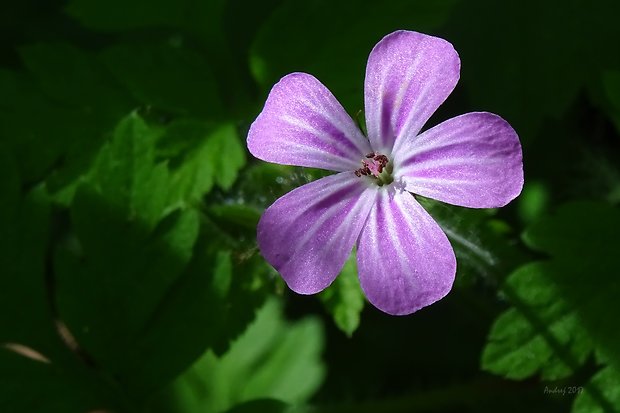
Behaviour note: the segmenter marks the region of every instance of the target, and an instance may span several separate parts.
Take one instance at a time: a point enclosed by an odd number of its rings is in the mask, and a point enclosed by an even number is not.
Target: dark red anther
[[[382,173],[386,167],[389,162],[389,160],[387,156],[373,152],[372,152],[364,156],[371,160],[366,160],[364,158],[361,162],[361,167],[354,172],[357,177],[366,176],[370,176],[378,178],[378,175]]]
[[[373,159],[379,163],[381,167],[385,167],[389,161],[386,155],[376,155]]]

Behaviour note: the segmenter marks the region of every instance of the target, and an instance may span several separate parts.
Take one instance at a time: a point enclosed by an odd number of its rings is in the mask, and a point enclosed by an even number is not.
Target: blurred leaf
[[[236,406],[231,409],[226,411],[226,413],[285,413],[291,410],[287,404],[283,402],[277,400],[269,399],[263,399],[261,400],[255,400],[243,403]]]
[[[223,111],[211,65],[204,55],[184,45],[182,41],[164,43],[150,43],[120,44],[107,49],[103,52],[102,57],[106,65],[122,84],[126,86],[136,99],[146,105],[151,105],[158,109],[178,114],[193,115],[211,119],[222,118]]]
[[[521,1],[497,2],[490,0],[462,1],[453,13],[449,38],[462,58],[462,80],[472,101],[474,107],[501,114],[515,127],[523,141],[531,142],[545,118],[558,118],[567,110],[583,88],[587,88],[603,69],[620,65],[619,55],[608,53],[620,41],[620,32],[614,18],[618,13],[618,3],[612,0],[576,1],[568,3],[558,0],[541,2],[533,1]]]
[[[44,188],[37,186],[23,197],[15,160],[4,146],[0,152],[0,172],[4,178],[0,182],[0,294],[0,397],[0,412],[31,413],[57,411],[81,413],[104,404],[113,406],[112,391],[83,365],[75,354],[71,353],[60,338],[50,295],[52,289],[47,278],[47,253],[50,230],[51,207]]]
[[[100,65],[93,55],[64,43],[38,43],[32,45],[22,46],[19,50],[22,60],[31,75],[21,74],[0,70],[0,92],[6,100],[0,106],[0,135],[12,143],[24,180],[28,182],[41,180],[51,172],[51,177],[48,181],[51,192],[63,188],[84,173],[103,140],[103,136],[111,129],[121,115],[126,113],[133,103],[130,97]]]
[[[224,0],[214,0],[197,2],[192,0],[70,0],[66,8],[67,12],[85,26],[91,29],[112,32],[153,27],[190,27],[197,28],[200,23],[205,26],[200,30],[209,30],[211,26],[218,22],[225,4]]]
[[[550,201],[550,192],[546,185],[542,181],[530,180],[524,184],[523,190],[517,201],[519,216],[523,222],[530,223],[542,217],[545,212],[546,214]]]
[[[106,386],[104,382],[94,380],[87,369],[75,367],[73,363],[63,364],[64,358],[59,364],[36,361],[0,347],[0,364],[2,368],[0,372],[0,410],[4,412],[19,413],[45,413],[50,412],[83,413],[104,406],[111,408],[119,408],[113,398],[112,393]]]
[[[234,258],[230,250],[226,250],[227,242],[214,228],[204,225],[195,247],[193,259],[153,312],[137,340],[127,369],[134,368],[132,380],[136,380],[140,386],[150,382],[162,382],[179,374],[209,348],[218,353],[222,353],[228,348],[230,341],[238,336],[253,319],[257,308],[262,304],[265,294],[259,281],[264,276],[262,263],[254,259],[241,263]]]
[[[44,93],[54,99],[77,107],[86,113],[95,111],[99,111],[98,116],[113,114],[112,118],[116,121],[116,116],[123,111],[126,111],[128,96],[94,56],[71,45],[64,43],[37,43],[21,47],[19,51],[24,64],[38,83]],[[112,113],[101,113],[103,108]]]
[[[399,0],[380,4],[370,0],[365,0],[354,5],[347,1],[312,0],[300,3],[291,0],[284,2],[264,24],[257,36],[251,52],[250,60],[252,72],[264,91],[268,91],[275,82],[287,73],[301,71],[311,73],[328,86],[343,105],[352,113],[363,107],[363,85],[366,60],[373,46],[386,34],[399,29],[410,29],[422,31],[431,31],[445,21],[455,1],[445,0],[431,2]],[[321,28],[308,35],[308,28]]]
[[[358,280],[357,270],[354,253],[352,254],[347,261],[341,272],[332,284],[323,292],[319,296],[325,307],[332,316],[337,327],[348,336],[351,337],[360,324],[360,314],[363,309],[365,303],[365,299]]]
[[[169,45],[186,49],[185,44],[190,44],[208,58],[209,70],[205,73],[194,73],[193,76],[204,76],[197,79],[203,85],[215,75],[218,80],[216,84],[228,113],[244,118],[254,106],[253,98],[255,87],[247,67],[248,42],[253,38],[256,28],[279,0],[269,0],[258,3],[245,0],[212,0],[206,1],[184,0],[156,0],[152,1],[136,0],[71,0],[66,10],[85,27],[99,31],[136,35],[141,44],[128,47],[139,48],[147,43],[143,39],[166,39]],[[212,102],[203,97],[202,107],[195,92],[190,90],[192,100],[180,102],[180,93],[171,90],[164,81],[163,87],[168,96],[178,97],[172,103],[177,103],[177,110],[189,104],[200,113],[209,111],[211,117],[219,101]],[[144,85],[155,79],[161,71],[157,66],[146,67],[147,82],[137,79],[138,84]],[[148,86],[148,96],[145,89],[136,90],[140,96],[151,98],[161,97],[161,93],[153,94],[155,88]],[[173,74],[188,73],[188,69],[170,64],[167,70]],[[133,71],[143,66],[130,56],[129,63]],[[134,75],[129,74],[129,78],[136,80]],[[174,83],[187,85],[179,80]],[[138,57],[146,53],[138,51]],[[125,66],[122,61],[119,68]]]
[[[228,204],[226,205],[214,205],[209,208],[209,212],[222,224],[232,224],[232,225],[255,233],[257,225],[261,216],[261,212],[255,208],[242,204]]]
[[[3,98],[0,104],[0,139],[8,144],[13,151],[22,180],[29,183],[40,181],[49,170],[58,160],[69,144],[71,135],[66,133],[69,129],[68,124],[74,117],[75,112],[58,105],[54,105],[38,90],[33,81],[25,75],[16,72],[0,69],[0,94]]]
[[[136,391],[154,387],[172,378],[161,374],[160,370],[167,371],[174,368],[175,363],[189,363],[181,353],[176,358],[168,357],[167,363],[146,363],[145,357],[154,350],[140,348],[142,336],[150,325],[154,313],[162,304],[188,264],[198,232],[198,217],[195,211],[179,211],[168,216],[150,232],[138,222],[128,219],[124,213],[106,204],[106,199],[85,186],[78,189],[72,207],[72,222],[79,244],[77,252],[67,249],[60,249],[55,256],[55,272],[58,279],[57,298],[60,313],[84,350],[107,369],[111,370],[123,385],[140,387]],[[167,343],[149,343],[156,347]]]
[[[310,168],[295,167],[264,162],[256,162],[244,169],[238,184],[233,190],[234,198],[240,200],[244,203],[262,209],[266,208],[278,198],[298,187],[330,174],[328,171]]]
[[[171,166],[172,172],[172,186],[171,203],[186,203],[193,204],[197,202],[212,189],[214,184],[225,190],[229,189],[236,180],[238,171],[244,166],[246,161],[245,152],[241,144],[235,127],[230,124],[224,124],[212,126],[202,122],[186,120],[172,123],[159,143],[162,153],[172,154],[178,151],[182,154],[174,158]]]
[[[323,344],[323,331],[318,320],[310,318],[292,324],[283,320],[279,301],[270,300],[259,312],[255,321],[232,345],[227,353],[218,359],[212,352],[206,353],[194,366],[175,381],[170,389],[170,396],[180,412],[194,412],[199,411],[222,412],[241,402],[262,398],[270,398],[294,404],[305,401],[317,390],[323,379],[324,367],[320,360]]]
[[[5,147],[0,150],[0,174],[4,177],[0,182],[0,266],[2,270],[0,276],[0,343],[12,342],[26,345],[48,355],[57,348],[59,341],[49,340],[55,335],[50,308],[47,304],[47,294],[45,288],[45,277],[46,253],[48,245],[50,214],[50,207],[44,188],[37,188],[22,197],[20,180],[15,162]]]
[[[107,203],[111,206],[126,211],[127,216],[132,219],[137,219],[149,229],[153,227],[163,216],[167,206],[170,181],[169,173],[164,163],[155,164],[155,143],[159,133],[147,126],[139,116],[133,113],[121,121],[116,128],[111,141],[103,147],[94,163],[88,178],[90,185],[103,195]]]
[[[490,285],[495,286],[502,281],[506,274],[525,261],[526,257],[524,253],[515,247],[518,241],[516,234],[511,233],[511,228],[505,223],[495,218],[496,211],[483,209],[467,209],[446,204],[416,195],[416,198],[434,218],[448,237],[454,250],[458,263],[458,274],[455,282],[457,286],[471,285],[481,280]]]
[[[524,235],[524,239],[531,248],[549,253],[554,259],[550,262],[556,272],[549,275],[561,290],[563,298],[575,309],[584,327],[595,342],[597,350],[609,361],[620,368],[620,332],[615,327],[614,321],[604,315],[620,313],[620,302],[614,298],[620,295],[620,281],[616,275],[620,273],[620,262],[614,258],[620,246],[616,229],[620,227],[620,210],[602,203],[585,202],[564,205],[553,217],[543,220],[528,228]]]
[[[593,376],[590,385],[580,392],[575,401],[573,406],[572,413],[606,413],[611,411],[610,407],[616,411],[620,410],[620,373],[615,369],[611,367],[606,367]],[[603,389],[603,398],[609,401],[610,406],[601,406],[599,400],[591,394],[591,388]]]
[[[240,150],[234,128],[230,126],[216,129],[196,146],[200,156],[190,153],[178,161],[177,168],[170,171],[167,161],[158,161],[156,146],[165,132],[148,126],[137,114],[131,114],[119,123],[110,142],[103,147],[84,183],[78,187],[71,206],[72,239],[56,252],[55,265],[58,281],[58,302],[61,315],[87,354],[109,371],[132,396],[139,399],[174,378],[208,348],[220,352],[227,348],[230,340],[240,333],[251,319],[263,296],[257,281],[263,268],[250,259],[239,260],[231,254],[235,244],[207,220],[200,226],[198,212],[193,209],[179,208],[179,198],[202,195],[210,188],[189,185],[192,177],[201,173],[206,165],[217,175],[208,178],[222,186],[231,185],[243,156],[235,158]],[[184,179],[188,186],[181,185]]]
[[[620,70],[618,71],[609,71],[604,73],[603,78],[603,82],[606,96],[609,102],[608,113],[615,124],[619,133],[620,131]]]
[[[620,211],[605,204],[589,202],[577,202],[562,206],[556,214],[541,219],[529,227],[523,237],[530,248],[549,254],[551,258],[547,261],[531,263],[520,268],[509,277],[503,290],[514,307],[502,314],[495,322],[482,357],[482,368],[512,378],[521,379],[540,372],[545,379],[558,379],[570,375],[582,366],[593,350],[611,365],[619,366],[620,335],[614,320],[606,315],[620,313],[617,297],[620,293],[620,283],[617,276],[620,268],[615,256],[620,246],[617,236],[617,229],[620,225]],[[604,407],[613,401],[607,398],[609,389],[598,386],[599,381],[593,380],[587,389],[599,405]]]
[[[135,113],[120,122],[110,143],[103,148],[86,182],[78,188],[71,209],[71,219],[76,238],[56,252],[55,265],[58,285],[57,294],[60,314],[85,350],[100,363],[115,373],[118,380],[127,385],[154,387],[172,377],[161,373],[182,368],[192,361],[182,355],[165,363],[146,363],[145,358],[153,350],[140,348],[142,338],[155,312],[188,265],[198,233],[199,226],[198,213],[192,210],[178,210],[165,215],[170,182],[166,164],[155,163],[155,133]],[[157,347],[158,343],[148,344]]]
[[[554,283],[554,279],[550,276],[555,270],[547,263],[533,263],[520,268],[508,278],[503,290],[510,290],[509,298],[515,295],[520,301],[517,306],[506,311],[495,321],[482,357],[482,366],[485,370],[513,379],[523,379],[539,373],[547,380],[555,380],[569,376],[587,359],[592,349],[592,343],[586,331],[582,328],[578,316],[562,298],[562,292]]]

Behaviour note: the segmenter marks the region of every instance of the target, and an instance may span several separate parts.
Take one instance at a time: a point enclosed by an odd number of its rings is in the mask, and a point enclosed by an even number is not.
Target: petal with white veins
[[[303,73],[292,73],[282,78],[272,89],[262,111],[251,126],[247,140],[248,149],[255,157],[270,162],[283,164],[318,168],[336,171],[354,170],[359,168],[362,157],[371,151],[369,143],[352,119],[328,89],[313,76]]]
[[[397,31],[386,36],[374,47],[368,59],[365,82],[365,108],[368,136],[374,150],[383,153],[390,153],[393,147],[398,147],[403,138],[415,136],[430,117],[451,93],[458,81],[460,73],[460,60],[457,53],[449,42],[443,39],[411,31]]]
[[[376,197],[377,190],[369,185],[364,179],[357,178],[353,172],[345,172],[325,177],[298,188],[280,198],[265,211],[258,225],[257,238],[262,255],[281,275],[292,290],[302,294],[314,294],[328,287],[340,272],[352,249]]]
[[[394,165],[397,179],[402,178],[408,191],[451,204],[474,208],[492,208],[504,206],[520,193],[523,185],[523,170],[521,145],[517,134],[505,120],[494,114],[483,112],[475,112],[462,115],[446,121],[428,130],[401,146],[401,150],[395,154]]]
[[[456,270],[456,258],[447,237],[436,222],[408,192],[391,193],[387,190],[381,190],[358,240],[357,257],[359,275],[361,286],[367,298],[375,307],[389,314],[398,315],[410,314],[443,298],[452,288]]]

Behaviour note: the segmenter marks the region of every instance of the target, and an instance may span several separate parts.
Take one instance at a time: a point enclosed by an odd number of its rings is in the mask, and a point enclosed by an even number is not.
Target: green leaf
[[[197,2],[190,0],[71,0],[66,8],[68,13],[86,27],[97,30],[114,32],[155,27],[189,27],[204,31],[208,30],[219,21],[225,3],[221,0],[204,2]],[[199,28],[200,24],[206,27]]]
[[[561,290],[554,284],[555,269],[547,263],[533,263],[520,268],[511,275],[506,282],[504,289],[510,291],[508,298],[515,297],[515,307],[506,311],[495,321],[482,356],[482,367],[486,370],[513,379],[523,379],[538,373],[542,375],[543,379],[554,380],[570,376],[587,359],[592,349],[592,343],[587,333],[582,327],[578,316],[563,299]]]
[[[0,174],[4,177],[0,182],[0,266],[2,270],[0,278],[0,343],[19,343],[34,348],[48,356],[57,349],[58,341],[50,340],[56,333],[51,321],[51,312],[47,304],[47,293],[45,287],[46,252],[48,247],[50,212],[49,201],[43,188],[36,188],[24,197],[21,192],[21,184],[15,161],[5,147],[0,152]]]
[[[148,228],[152,228],[163,216],[167,206],[170,181],[168,170],[164,163],[155,164],[155,142],[158,136],[158,132],[148,126],[137,114],[133,113],[121,121],[114,131],[112,139],[100,152],[89,175],[88,180],[91,186],[101,194],[111,206],[116,207],[126,212],[129,217],[141,220]]]
[[[67,12],[86,26],[93,29],[108,30],[112,31],[143,28],[153,26],[166,26],[173,25],[182,20],[184,12],[185,1],[173,2],[166,0],[134,0],[128,1],[116,0],[108,1],[98,0],[94,1],[84,0],[71,0],[67,7]]]
[[[328,311],[332,316],[337,327],[348,336],[351,337],[360,324],[360,314],[363,309],[365,301],[364,295],[359,284],[355,259],[355,255],[352,253],[341,272],[332,285],[319,295],[321,300]]]
[[[593,376],[589,385],[585,388],[582,387],[577,389],[578,395],[573,405],[572,413],[605,413],[613,411],[617,411],[620,406],[620,373],[615,369],[611,367],[606,367]],[[591,389],[603,389],[602,394]],[[600,400],[604,400],[603,404]]]
[[[564,205],[553,217],[543,220],[528,228],[524,235],[524,239],[531,248],[551,254],[553,271],[548,273],[559,288],[563,297],[578,314],[583,326],[596,343],[596,348],[609,361],[620,367],[620,355],[617,351],[620,346],[620,333],[614,327],[614,321],[603,315],[620,313],[620,302],[614,298],[620,294],[620,281],[616,275],[620,272],[620,263],[614,257],[620,246],[616,229],[620,227],[620,210],[602,203],[585,202]],[[584,274],[590,275],[584,278]]]
[[[608,71],[603,74],[603,82],[606,96],[609,103],[607,110],[611,118],[615,124],[618,131],[620,131],[620,71]]]
[[[438,26],[446,19],[454,1],[446,0],[432,2],[399,0],[387,2],[378,7],[374,1],[364,0],[353,5],[345,1],[329,1],[325,0],[301,2],[290,0],[283,3],[264,24],[257,36],[251,51],[250,60],[252,73],[265,92],[285,74],[296,71],[312,73],[326,85],[352,114],[363,108],[363,83],[366,60],[373,46],[384,36],[392,31],[405,28],[413,28],[420,31],[428,31]],[[308,37],[308,27],[321,27]]]
[[[94,55],[64,43],[39,43],[23,46],[19,50],[24,66],[29,70],[30,74],[16,73],[0,70],[0,92],[4,100],[0,107],[0,135],[12,143],[25,182],[38,182],[51,173],[48,184],[51,193],[63,189],[85,172],[103,141],[103,137],[114,125],[119,117],[127,113],[134,104],[131,98],[101,66]],[[64,193],[62,200],[66,203],[71,196]]]
[[[70,245],[58,251],[55,258],[55,270],[58,280],[57,297],[60,314],[86,352],[109,370],[113,371],[124,385],[154,387],[172,377],[160,377],[160,369],[166,370],[171,367],[164,363],[153,363],[144,368],[144,358],[151,350],[140,348],[143,333],[150,325],[152,317],[187,267],[198,232],[198,214],[192,210],[178,211],[168,216],[150,230],[139,222],[128,219],[124,212],[110,206],[105,198],[85,186],[78,188],[72,205],[71,218],[78,244],[76,252]],[[168,361],[174,363],[177,359]]]
[[[195,204],[216,185],[225,190],[229,189],[237,178],[238,172],[246,163],[245,152],[239,140],[236,128],[231,124],[224,124],[212,126],[198,121],[181,121],[171,124],[159,143],[163,153],[181,152],[180,156],[173,158],[171,177],[172,185],[171,204]],[[183,152],[180,148],[187,148]]]
[[[106,115],[114,120],[121,114],[127,111],[131,100],[127,94],[92,54],[65,43],[38,43],[21,47],[19,51],[24,64],[33,76],[45,94],[56,100],[77,107],[86,113],[96,111],[98,116]]]
[[[620,210],[605,204],[590,202],[576,202],[564,205],[553,215],[542,218],[527,229],[523,237],[529,247],[550,255],[550,259],[525,265],[517,270],[508,279],[502,291],[514,306],[497,318],[482,357],[483,369],[514,379],[522,379],[541,372],[543,379],[553,380],[567,377],[580,369],[593,351],[614,368],[619,365],[620,334],[609,314],[620,313],[620,306],[617,298],[620,293],[620,283],[617,276],[620,271],[620,265],[615,257],[620,247],[616,231],[620,224]],[[615,394],[605,387],[605,380],[594,380],[585,388],[602,408],[615,401],[606,396]]]
[[[294,404],[306,401],[319,388],[326,370],[320,360],[324,340],[322,327],[319,321],[313,318],[304,319],[292,324],[284,321],[280,303],[271,299],[259,312],[255,321],[232,345],[224,355],[219,358],[209,351],[189,370],[175,381],[169,392],[170,402],[178,406],[178,412],[194,412],[199,411],[222,412],[241,402],[262,398],[270,398]]]
[[[182,44],[170,43],[148,43],[143,42],[134,44],[120,44],[107,49],[102,53],[102,58],[109,70],[115,75],[119,82],[126,86],[136,99],[146,105],[175,114],[192,115],[208,119],[217,119],[222,117],[223,111],[211,65],[204,55]]]
[[[0,104],[0,139],[8,145],[13,151],[22,180],[26,183],[39,182],[48,172],[70,145],[75,134],[70,127],[77,118],[76,112],[63,106],[55,105],[40,92],[32,80],[23,74],[6,70],[0,68],[0,93],[3,98]]]
[[[559,0],[541,2],[533,1],[500,3],[490,0],[473,2],[462,2],[454,9],[447,38],[453,42],[463,61],[461,78],[474,107],[501,114],[518,131],[522,141],[531,142],[546,118],[558,118],[569,109],[582,89],[591,85],[592,79],[597,79],[602,68],[618,67],[620,63],[618,55],[607,53],[620,39],[620,32],[615,22],[619,4],[613,0],[581,1],[569,4]],[[564,137],[560,134],[557,141],[559,146],[564,143]],[[576,54],[583,58],[575,59]]]
[[[114,373],[118,380],[137,394],[165,383],[189,364],[197,354],[183,354],[165,363],[155,363],[153,354],[161,355],[169,341],[155,341],[149,339],[152,330],[165,335],[165,324],[156,324],[163,316],[158,313],[188,267],[199,232],[199,217],[197,211],[188,209],[170,211],[168,200],[172,183],[166,164],[155,161],[155,142],[158,134],[146,125],[137,115],[132,114],[120,122],[111,141],[102,149],[89,175],[77,190],[71,207],[72,241],[57,250],[54,267],[58,285],[57,292],[58,306],[61,316],[87,354]],[[202,341],[196,343],[203,351],[207,344]],[[166,309],[173,314],[178,309],[171,307]]]
[[[29,413],[56,411],[81,413],[103,405],[115,407],[113,391],[87,368],[65,345],[60,337],[52,296],[53,284],[49,277],[47,259],[49,246],[51,209],[49,199],[44,188],[40,186],[23,195],[15,161],[4,146],[0,152],[0,173],[3,177],[0,183],[0,308],[0,412]]]
[[[244,204],[228,204],[224,205],[214,205],[209,208],[209,213],[220,222],[220,225],[229,224],[234,227],[241,228],[247,231],[255,232],[261,213],[258,209]]]
[[[54,268],[58,283],[57,296],[60,313],[86,354],[108,371],[136,401],[165,384],[186,368],[208,348],[220,353],[228,347],[230,340],[239,334],[253,317],[255,309],[264,299],[261,282],[265,266],[252,257],[237,258],[236,244],[204,217],[200,226],[199,213],[179,200],[194,199],[210,188],[182,184],[184,180],[203,171],[203,163],[222,175],[209,178],[222,187],[232,184],[243,157],[235,157],[239,149],[235,129],[227,126],[214,129],[194,150],[182,145],[171,171],[167,161],[158,160],[156,143],[172,143],[161,130],[150,127],[135,112],[122,120],[116,128],[110,141],[101,150],[91,170],[76,191],[71,207],[72,240],[63,244],[56,252]]]
[[[285,403],[277,400],[269,399],[264,399],[260,400],[255,400],[243,403],[236,406],[227,411],[226,413],[285,413],[291,411],[290,407]]]
[[[68,359],[55,359],[53,363],[38,361],[0,347],[0,363],[2,367],[0,374],[0,410],[4,412],[19,413],[39,413],[54,412],[81,413],[105,406],[116,409],[121,406],[115,402],[113,393],[104,382],[95,380],[90,371],[82,366],[77,366]]]
[[[472,285],[481,280],[489,285],[496,286],[504,279],[505,275],[525,261],[526,255],[514,247],[518,240],[517,236],[505,222],[499,220],[495,217],[496,211],[492,210],[466,209],[445,204],[419,196],[415,197],[438,223],[448,237],[455,252],[458,264],[457,271],[456,286],[463,286]]]

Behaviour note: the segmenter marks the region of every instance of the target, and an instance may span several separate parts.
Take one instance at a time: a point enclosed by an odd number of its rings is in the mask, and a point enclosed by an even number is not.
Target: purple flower
[[[265,211],[258,225],[257,238],[262,255],[282,276],[291,289],[302,294],[314,294],[328,287],[339,273],[355,244],[361,287],[370,302],[384,312],[397,315],[410,314],[444,297],[452,287],[456,270],[455,254],[444,232],[411,194],[418,194],[451,204],[473,208],[493,208],[505,205],[520,193],[523,183],[522,152],[517,134],[506,121],[494,114],[483,112],[468,113],[451,119],[421,133],[421,128],[453,90],[459,78],[460,60],[452,45],[443,39],[409,31],[398,31],[384,37],[373,49],[368,59],[365,81],[365,111],[368,134],[367,139],[328,89],[310,74],[292,73],[283,78],[272,88],[263,110],[251,126],[247,141],[250,152],[257,158],[274,163],[326,169],[338,172],[298,188],[280,198]]]

